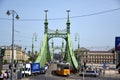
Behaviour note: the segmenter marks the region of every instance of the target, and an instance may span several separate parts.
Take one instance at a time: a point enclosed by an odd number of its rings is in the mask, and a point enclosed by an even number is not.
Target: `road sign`
[[[106,62],[103,62],[103,68],[106,69]]]
[[[120,51],[120,37],[116,37],[115,40],[115,49],[116,51]]]

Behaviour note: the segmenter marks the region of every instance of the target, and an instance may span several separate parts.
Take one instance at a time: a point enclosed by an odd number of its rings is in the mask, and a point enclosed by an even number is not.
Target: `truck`
[[[40,63],[28,63],[24,64],[21,72],[23,77],[24,76],[27,77],[25,76],[30,76],[35,74],[39,74],[40,72]]]

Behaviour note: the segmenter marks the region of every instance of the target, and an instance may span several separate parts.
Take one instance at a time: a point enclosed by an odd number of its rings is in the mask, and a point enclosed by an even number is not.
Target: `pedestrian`
[[[2,73],[4,74],[4,79],[7,80],[7,73],[6,72]]]
[[[6,80],[9,78],[9,74],[7,69],[5,72],[6,76]]]
[[[105,68],[103,71],[103,76],[105,76]]]
[[[0,70],[0,80],[4,80],[4,75]]]
[[[8,72],[8,78],[11,78],[11,72],[10,71],[6,71]]]

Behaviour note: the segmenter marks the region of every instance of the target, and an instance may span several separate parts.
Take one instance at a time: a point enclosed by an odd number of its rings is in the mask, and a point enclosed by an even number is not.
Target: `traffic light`
[[[12,69],[12,64],[9,64],[9,69]]]
[[[14,67],[17,68],[17,63],[16,64],[15,62]]]

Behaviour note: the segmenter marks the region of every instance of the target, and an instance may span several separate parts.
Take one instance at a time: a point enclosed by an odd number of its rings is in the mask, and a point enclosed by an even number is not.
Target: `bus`
[[[57,62],[57,67],[56,74],[62,76],[69,76],[70,74],[70,64],[67,62],[59,62],[58,64]]]

